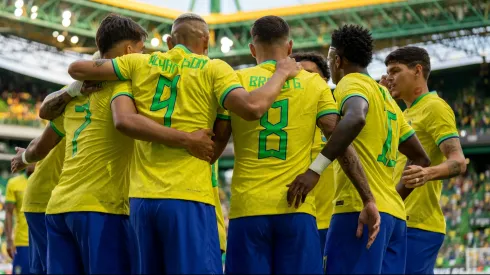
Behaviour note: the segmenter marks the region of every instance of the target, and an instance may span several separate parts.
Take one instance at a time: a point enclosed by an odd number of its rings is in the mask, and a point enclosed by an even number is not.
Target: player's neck
[[[111,51],[109,51],[101,56],[103,57],[101,58],[106,59],[113,59],[120,56],[125,55],[118,52],[120,51],[113,50]]]
[[[406,98],[403,98],[403,100],[408,108],[410,108],[417,99],[421,96],[427,93],[429,93],[429,89],[426,83],[424,84],[426,85],[421,85],[414,88],[413,93],[409,94],[411,95]]]
[[[256,58],[257,64],[260,64],[266,61],[272,60],[276,61],[281,60],[287,58],[287,55],[283,53],[271,51],[272,52],[266,52],[259,54],[257,54]]]
[[[347,75],[353,73],[358,73],[362,74],[369,75],[367,68],[363,68],[358,66],[345,66],[344,69],[344,75]]]

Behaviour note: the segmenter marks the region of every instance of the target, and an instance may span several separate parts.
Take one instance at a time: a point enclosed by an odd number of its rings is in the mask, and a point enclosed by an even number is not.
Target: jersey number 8
[[[269,114],[270,110],[261,117],[260,121],[260,125],[265,128],[259,132],[259,142],[258,159],[262,159],[272,157],[277,158],[282,160],[286,160],[287,150],[287,140],[288,134],[284,129],[288,124],[288,99],[284,99],[275,102],[272,104],[271,109],[275,109],[280,108],[280,120],[276,124],[272,124],[269,120]],[[279,150],[271,149],[267,149],[267,138],[271,135],[275,135],[279,137]]]

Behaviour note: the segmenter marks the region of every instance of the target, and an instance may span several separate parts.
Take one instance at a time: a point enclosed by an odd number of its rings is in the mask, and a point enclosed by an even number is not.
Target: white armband
[[[332,161],[330,160],[322,154],[320,152],[317,157],[311,164],[309,168],[311,170],[320,175],[321,175],[324,170],[330,165]]]
[[[26,155],[26,151],[24,151],[21,156],[22,156],[22,161],[25,165],[29,165],[30,163],[26,160],[26,156],[24,155]]]

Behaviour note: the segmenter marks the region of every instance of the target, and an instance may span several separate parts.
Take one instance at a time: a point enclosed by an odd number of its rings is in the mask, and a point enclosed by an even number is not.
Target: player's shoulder
[[[25,177],[22,173],[21,175],[18,175],[9,179],[7,183],[7,186],[14,187],[21,183],[24,179],[25,181]]]
[[[132,89],[132,82],[130,81],[107,81],[103,83],[103,89],[98,93],[103,92],[130,92]]]
[[[443,99],[442,98],[438,96],[436,92],[430,92],[427,96],[426,100],[424,100],[420,106],[422,107],[423,111],[427,113],[428,114],[443,114],[448,112],[453,113],[453,111],[449,104]]]

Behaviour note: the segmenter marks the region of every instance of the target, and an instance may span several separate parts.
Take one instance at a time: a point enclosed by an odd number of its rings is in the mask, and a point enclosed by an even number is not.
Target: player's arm
[[[211,161],[212,165],[217,161],[222,154],[226,147],[229,141],[232,132],[231,123],[229,116],[226,117],[218,115],[218,116],[214,124],[213,130],[214,134],[213,139],[215,146],[214,155]]]
[[[14,211],[16,206],[16,202],[15,193],[12,186],[9,181],[6,188],[5,207],[6,214],[5,219],[5,234],[7,245],[7,251],[10,257],[13,259],[15,252],[15,247],[13,243],[13,219]]]
[[[191,154],[196,157],[210,162],[214,152],[214,145],[211,139],[212,133],[210,129],[199,130],[191,133],[181,131],[168,127],[166,127],[142,115],[138,114],[132,98],[128,96],[116,96],[112,101],[111,106],[114,124],[115,128],[123,134],[135,139],[163,144],[168,146],[184,148]]]
[[[288,57],[289,58],[276,62],[276,70],[272,77],[261,87],[250,92],[248,92],[242,87],[238,87],[223,94],[220,100],[222,106],[246,120],[251,121],[260,119],[263,115],[269,109],[276,99],[288,78],[291,78],[297,75],[302,68],[295,60]]]
[[[52,93],[47,96],[44,100],[41,106],[39,113],[40,118],[47,120],[53,120],[60,116],[63,113],[66,106],[74,97],[89,94],[98,90],[102,87],[96,83],[85,83],[78,81],[76,81],[71,84],[65,87],[58,91]]]
[[[32,163],[37,162],[45,158],[54,147],[61,141],[64,136],[62,132],[57,129],[52,121],[44,130],[42,134],[37,138],[31,141],[29,145],[26,149],[20,148],[16,148],[17,153],[15,157],[11,160],[11,168],[12,172],[17,172],[22,170],[26,168],[28,164]]]
[[[344,115],[333,131],[327,144],[321,152],[321,155],[329,160],[337,159],[347,148],[359,134],[364,127],[366,122],[366,117],[369,107],[367,100],[363,97],[355,96],[356,97],[351,97],[346,100],[343,105],[342,112]]]
[[[444,104],[434,104],[430,109],[427,118],[432,121],[426,123],[426,130],[431,136],[434,141],[446,158],[446,161],[438,165],[426,168],[422,167],[412,166],[408,167],[408,169],[404,171],[402,179],[407,187],[417,187],[422,185],[428,181],[445,179],[464,174],[466,170],[466,161],[461,146],[453,112],[450,107]]]
[[[90,61],[86,60],[82,60],[76,61],[69,66],[68,72],[73,79],[81,81],[88,80],[117,80],[119,79],[113,66],[111,59],[99,59]]]
[[[404,169],[406,169],[412,165],[414,165],[422,167],[426,167],[430,166],[431,161],[420,142],[417,136],[413,133],[409,138],[405,140],[400,143],[398,149],[400,153],[404,154],[407,158],[407,163]],[[412,188],[408,188],[404,183],[402,178],[396,187],[397,191],[404,200],[414,189]]]

